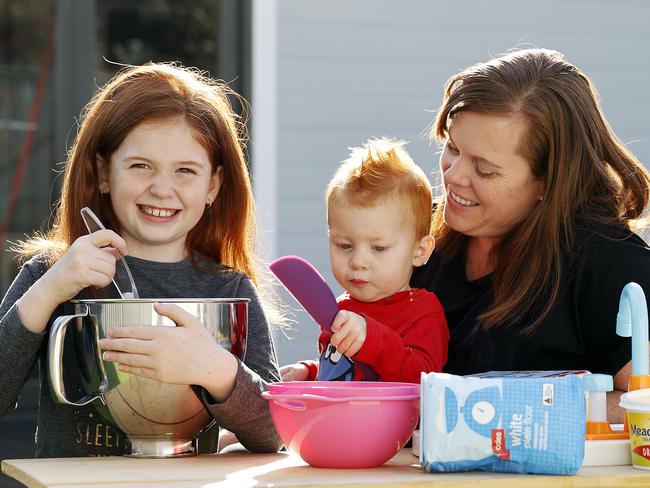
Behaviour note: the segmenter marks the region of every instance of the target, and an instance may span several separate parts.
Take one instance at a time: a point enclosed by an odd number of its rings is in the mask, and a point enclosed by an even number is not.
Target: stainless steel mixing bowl
[[[248,299],[190,299],[74,300],[75,314],[56,318],[50,331],[48,356],[51,388],[57,402],[74,406],[86,405],[93,402],[100,414],[120,428],[130,440],[131,450],[127,455],[139,457],[167,457],[191,455],[196,453],[194,441],[198,434],[211,423],[212,418],[190,386],[169,384],[118,371],[114,363],[102,361],[98,340],[106,336],[109,328],[132,326],[176,326],[172,320],[155,312],[154,303],[173,303],[198,318],[219,344],[243,360],[246,348]],[[69,400],[65,391],[63,373],[64,340],[69,324],[77,363],[87,395],[76,401]]]

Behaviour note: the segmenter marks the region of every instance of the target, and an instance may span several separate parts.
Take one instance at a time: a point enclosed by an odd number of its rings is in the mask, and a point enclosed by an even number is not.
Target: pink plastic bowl
[[[381,383],[357,382],[328,382],[327,388],[311,388],[314,393],[301,391],[300,385],[277,387],[261,394],[269,401],[270,410],[275,427],[287,448],[296,453],[310,465],[331,468],[364,468],[382,465],[396,454],[410,438],[418,422],[420,388],[418,384]]]

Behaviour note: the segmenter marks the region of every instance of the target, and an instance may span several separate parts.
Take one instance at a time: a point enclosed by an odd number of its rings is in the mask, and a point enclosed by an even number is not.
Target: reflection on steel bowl
[[[243,298],[221,299],[192,299],[76,300],[72,302],[75,308],[75,314],[56,318],[50,331],[48,359],[52,392],[57,402],[68,405],[81,406],[95,401],[94,405],[106,420],[115,423],[128,437],[131,444],[130,456],[143,457],[169,457],[196,454],[195,440],[201,431],[211,424],[212,418],[192,388],[187,385],[168,384],[118,371],[115,363],[102,361],[98,340],[107,336],[109,328],[134,326],[176,326],[172,320],[155,312],[154,303],[175,304],[198,318],[219,344],[243,360],[246,350],[248,299]],[[72,324],[71,331],[79,370],[83,379],[86,395],[80,400],[72,401],[66,396],[63,375],[64,340],[68,326]]]

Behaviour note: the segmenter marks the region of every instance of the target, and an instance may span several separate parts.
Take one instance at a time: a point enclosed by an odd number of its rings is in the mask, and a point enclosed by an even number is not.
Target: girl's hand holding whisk
[[[61,258],[37,281],[25,293],[18,302],[18,309],[23,325],[33,332],[40,333],[46,328],[48,318],[56,308],[60,304],[75,297],[83,288],[92,287],[101,288],[107,286],[111,281],[115,273],[116,253],[127,254],[126,242],[112,230],[102,230],[97,232],[77,238]]]

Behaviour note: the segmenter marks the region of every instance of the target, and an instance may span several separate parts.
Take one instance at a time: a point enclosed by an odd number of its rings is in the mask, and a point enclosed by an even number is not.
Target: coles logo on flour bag
[[[489,374],[485,377],[463,377],[440,373],[422,374],[421,387],[420,461],[426,472],[479,470],[509,472],[553,474],[573,474],[579,469],[583,461],[585,436],[585,399],[582,383],[578,375],[532,377],[526,376],[499,377]]]

